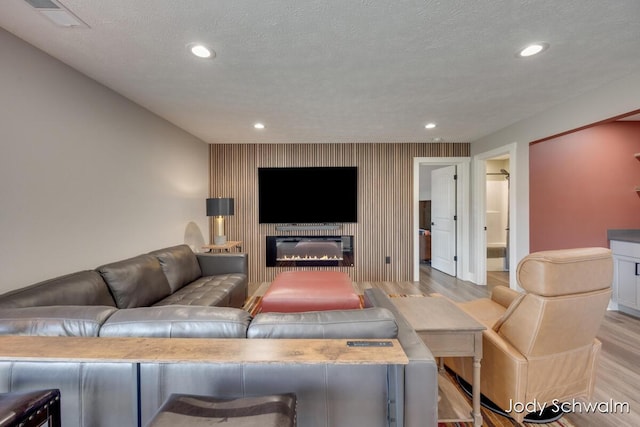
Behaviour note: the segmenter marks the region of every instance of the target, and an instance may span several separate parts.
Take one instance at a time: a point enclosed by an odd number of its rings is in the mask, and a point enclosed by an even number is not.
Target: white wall
[[[513,271],[519,260],[529,253],[529,142],[541,139],[640,109],[640,73],[635,73],[566,102],[532,117],[516,123],[497,132],[472,142],[470,155],[475,156],[512,143],[517,144],[517,155],[511,158],[512,169],[517,171],[517,176],[511,182],[517,186],[517,192],[515,219],[518,229],[515,245],[517,259],[511,261]]]
[[[170,245],[196,242],[208,234],[208,224],[204,206],[208,191],[208,148],[207,144],[8,33],[0,29],[0,49],[2,60],[0,73],[0,293],[45,279],[125,258]]]

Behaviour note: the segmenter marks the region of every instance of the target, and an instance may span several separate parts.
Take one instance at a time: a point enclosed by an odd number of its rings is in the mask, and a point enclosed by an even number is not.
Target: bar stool
[[[146,427],[202,426],[223,424],[228,427],[238,426],[247,427],[296,427],[296,395],[292,393],[227,399],[204,396],[181,394],[171,394]]]
[[[57,389],[50,389],[27,392],[20,392],[0,393],[0,427],[39,427],[45,425],[49,427],[61,427],[60,400],[60,391]]]

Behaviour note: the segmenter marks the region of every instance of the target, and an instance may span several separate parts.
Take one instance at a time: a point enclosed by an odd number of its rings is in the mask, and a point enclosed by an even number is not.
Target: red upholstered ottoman
[[[267,290],[262,300],[261,312],[294,312],[361,308],[359,296],[355,292],[350,279],[346,273],[331,271],[290,271],[278,274]]]

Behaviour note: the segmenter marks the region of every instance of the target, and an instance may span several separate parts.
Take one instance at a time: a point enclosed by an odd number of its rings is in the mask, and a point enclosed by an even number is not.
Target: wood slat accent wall
[[[249,282],[271,281],[277,273],[291,268],[265,266],[266,235],[354,235],[355,267],[309,267],[304,269],[317,270],[333,270],[347,272],[353,281],[406,281],[412,278],[413,242],[412,192],[413,188],[413,158],[418,157],[469,157],[470,151],[469,143],[406,143],[392,144],[351,143],[347,144],[214,144],[210,146],[210,197],[231,197],[235,199],[235,215],[226,218],[226,233],[229,240],[243,240],[243,252],[249,253]],[[258,224],[258,187],[257,168],[262,167],[301,167],[306,166],[358,166],[358,223],[344,224],[336,231],[277,231],[274,224]],[[385,264],[385,256],[391,257],[391,264]],[[212,239],[212,229],[210,221],[210,242]]]

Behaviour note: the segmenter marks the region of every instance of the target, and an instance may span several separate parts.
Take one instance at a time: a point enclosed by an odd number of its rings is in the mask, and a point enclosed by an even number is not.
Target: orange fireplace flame
[[[343,257],[323,255],[321,256],[301,255],[286,255],[277,258],[277,261],[308,261],[337,260],[343,260]]]

